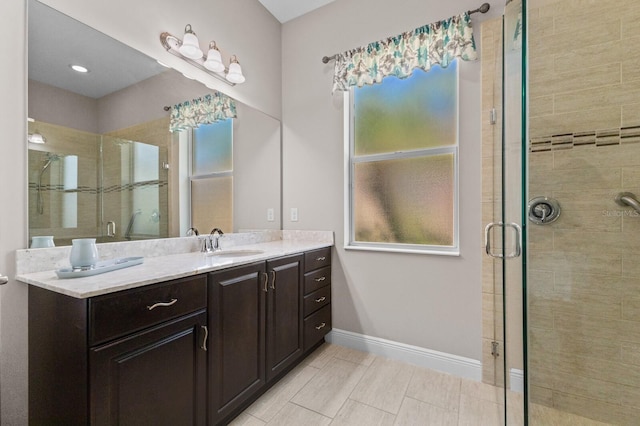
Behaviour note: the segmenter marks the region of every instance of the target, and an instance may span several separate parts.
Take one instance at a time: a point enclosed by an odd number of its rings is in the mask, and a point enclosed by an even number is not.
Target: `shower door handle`
[[[491,222],[485,228],[485,250],[488,255],[495,258],[507,259],[519,257],[522,252],[522,236],[521,227],[515,223]],[[504,253],[493,253],[491,245],[491,236],[490,230],[495,227],[499,227],[503,229],[503,233],[505,228],[511,228],[515,230],[514,250],[506,256]]]

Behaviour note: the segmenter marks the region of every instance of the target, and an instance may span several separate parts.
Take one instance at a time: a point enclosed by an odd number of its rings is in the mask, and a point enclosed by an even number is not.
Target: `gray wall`
[[[346,50],[478,7],[477,0],[451,2],[407,0],[393,6],[385,0],[339,0],[283,26],[283,101],[284,184],[283,200],[285,229],[330,229],[336,232],[336,251],[332,287],[333,324],[335,328],[481,360],[481,231],[480,62],[465,62],[460,67],[460,229],[461,257],[344,251],[344,210],[343,110],[341,94],[331,94],[333,64],[321,64],[321,57]],[[299,222],[290,222],[289,213],[291,207],[299,208]],[[476,37],[479,37],[479,20],[488,17],[475,15]]]
[[[2,93],[2,103],[0,107],[0,125],[3,130],[0,139],[0,198],[2,205],[0,212],[0,272],[10,277],[15,276],[15,250],[26,246],[27,236],[27,205],[26,90],[26,39],[17,35],[26,34],[26,0],[15,0],[3,5],[3,12],[0,16],[0,32],[2,38],[13,41],[0,46],[0,54],[10,66],[0,66],[0,93]],[[24,285],[11,281],[0,288],[0,404],[1,414],[0,423],[7,425],[25,424],[27,355],[26,336],[26,289]]]

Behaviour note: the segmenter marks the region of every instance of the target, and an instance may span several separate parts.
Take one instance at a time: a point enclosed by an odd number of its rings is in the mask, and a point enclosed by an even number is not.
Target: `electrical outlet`
[[[291,215],[291,221],[293,222],[297,222],[298,220],[298,208],[291,208],[290,217]]]
[[[273,208],[268,208],[267,211],[267,221],[271,222],[275,221],[275,213]]]

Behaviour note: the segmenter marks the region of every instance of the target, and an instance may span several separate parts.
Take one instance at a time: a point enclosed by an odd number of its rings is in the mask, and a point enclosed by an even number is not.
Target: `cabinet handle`
[[[317,330],[319,330],[325,327],[326,325],[325,321],[324,323],[323,321],[322,323],[314,328]]]
[[[317,282],[321,282],[325,280],[326,278],[324,275],[323,277],[317,278],[314,280]]]
[[[272,277],[271,289],[272,288],[273,290],[277,289],[275,288],[276,276],[276,271],[274,270],[271,271]]]
[[[208,332],[208,330],[207,326],[202,326],[200,327],[204,330],[205,334],[201,348],[205,351],[207,351]]]
[[[263,289],[264,292],[268,292],[268,274],[266,272],[262,272],[264,280]]]
[[[324,256],[316,258],[316,261],[323,261],[327,259],[325,258],[327,257]]]
[[[326,297],[323,296],[317,299],[315,299],[316,304],[317,303],[320,303],[326,300]]]
[[[165,307],[170,306],[174,304],[178,301],[177,299],[173,299],[169,302],[162,302],[156,303],[150,306],[147,306],[147,309],[150,311],[156,308],[157,307]]]

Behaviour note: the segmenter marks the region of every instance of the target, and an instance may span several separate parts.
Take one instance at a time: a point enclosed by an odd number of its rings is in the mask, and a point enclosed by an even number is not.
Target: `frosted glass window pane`
[[[227,176],[225,177],[217,177],[192,180],[191,187],[192,213],[192,225],[204,233],[207,233],[215,227],[221,228],[224,232],[232,232],[233,228],[233,222],[232,218],[233,208],[233,177]]]
[[[133,142],[134,162],[133,166],[134,170],[134,182],[141,182],[154,181],[159,179],[159,147],[152,145],[139,142]]]
[[[63,188],[65,191],[78,189],[78,156],[74,155],[68,155],[64,157],[63,166]]]
[[[232,128],[233,122],[231,118],[223,121],[201,126],[193,131],[193,175],[202,175],[225,172],[233,170]]]
[[[453,153],[425,157],[358,163],[354,165],[354,190],[353,199],[355,242],[374,242],[450,246],[454,246],[454,200],[455,170]]]
[[[457,144],[457,113],[458,109],[457,68],[457,60],[444,69],[434,65],[428,73],[418,69],[409,77],[405,79],[390,77],[385,78],[382,83],[355,89],[354,151],[356,155],[362,155],[411,150],[441,146],[449,146]]]

